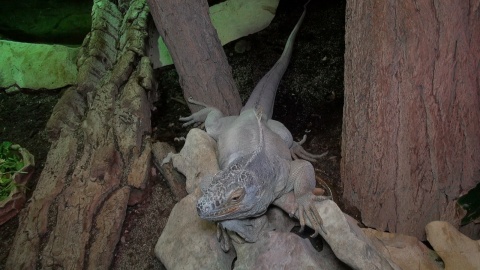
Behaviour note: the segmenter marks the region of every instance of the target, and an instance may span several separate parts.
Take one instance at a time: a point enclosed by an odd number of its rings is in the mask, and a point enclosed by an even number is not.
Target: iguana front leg
[[[291,163],[290,175],[288,180],[289,184],[293,186],[293,192],[289,192],[283,195],[274,201],[273,204],[278,206],[288,213],[292,216],[295,216],[299,219],[301,227],[300,231],[303,231],[307,218],[315,231],[312,237],[318,236],[319,229],[326,233],[323,227],[323,222],[315,207],[315,202],[331,199],[331,196],[320,196],[314,195],[315,183],[316,183],[313,165],[306,160],[293,160]]]
[[[225,117],[221,111],[214,107],[208,106],[207,104],[194,100],[190,97],[187,102],[206,107],[199,111],[192,114],[192,115],[185,117],[180,117],[179,120],[185,122],[182,126],[187,126],[196,123],[205,123],[205,128],[207,132],[213,139],[217,140],[219,135],[232,123],[236,116],[231,116]]]

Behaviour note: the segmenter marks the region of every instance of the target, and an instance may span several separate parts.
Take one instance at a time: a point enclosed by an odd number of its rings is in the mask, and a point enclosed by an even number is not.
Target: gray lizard
[[[198,200],[197,205],[198,215],[203,219],[214,221],[225,229],[235,232],[248,242],[256,241],[260,228],[257,217],[265,213],[268,207],[273,204],[298,217],[302,231],[305,224],[305,218],[309,219],[315,230],[314,237],[322,227],[322,221],[314,205],[315,201],[327,199],[328,197],[314,195],[315,181],[314,169],[310,162],[325,155],[313,155],[304,150],[301,144],[305,141],[305,137],[301,142],[294,142],[290,131],[281,123],[271,119],[274,101],[278,85],[288,65],[292,52],[295,37],[305,16],[306,4],[303,13],[288,39],[282,54],[274,66],[259,82],[238,116],[224,116],[218,109],[190,99],[189,102],[206,107],[201,110],[180,120],[186,122],[184,126],[199,122],[205,122],[206,131],[218,144],[218,159],[220,171],[213,176],[203,179],[201,183],[203,194]]]

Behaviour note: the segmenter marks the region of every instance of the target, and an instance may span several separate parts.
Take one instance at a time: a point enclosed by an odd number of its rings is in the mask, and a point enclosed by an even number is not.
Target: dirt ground
[[[339,168],[341,153],[341,139],[343,96],[343,66],[345,3],[330,1],[311,1],[303,26],[298,35],[291,63],[279,87],[273,118],[282,122],[288,127],[297,141],[306,133],[308,138],[304,148],[315,153],[322,153],[328,151],[327,157],[314,164],[318,182],[325,181],[334,191],[334,199],[346,212],[355,215],[351,209],[346,209],[341,200],[341,186]],[[111,269],[165,269],[154,256],[153,249],[165,225],[175,201],[162,177],[159,175],[151,181],[146,199],[140,204],[128,208],[121,239],[115,252],[115,259]],[[50,145],[43,130],[54,106],[61,95],[62,91],[46,91],[27,94],[7,95],[0,90],[0,140],[10,140],[25,147],[36,157],[36,173],[28,187],[28,196],[31,196],[46,159]],[[245,101],[254,85],[278,59],[288,35],[302,12],[302,6],[294,1],[281,1],[276,17],[268,28],[256,34],[243,38],[241,44],[234,42],[224,46],[243,100]],[[181,102],[183,98],[176,73],[173,66],[164,68],[158,71],[160,99],[155,105],[157,109],[152,117],[153,139],[173,144],[179,150],[183,143],[173,139],[186,136],[189,128],[183,128],[177,118],[189,114],[188,108]],[[0,227],[0,269],[3,269],[18,223],[18,218],[14,218]],[[246,52],[240,53],[235,50],[235,46],[247,48]]]

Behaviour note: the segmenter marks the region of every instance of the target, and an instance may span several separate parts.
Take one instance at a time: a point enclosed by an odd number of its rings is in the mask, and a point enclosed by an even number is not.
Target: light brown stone
[[[367,236],[378,250],[385,256],[389,257],[394,262],[402,269],[410,269],[439,270],[444,268],[435,260],[439,257],[434,251],[427,248],[424,244],[414,237],[406,235],[382,232],[372,229],[367,228],[362,230]]]
[[[236,255],[232,250],[228,253],[223,252],[216,236],[216,227],[215,223],[203,220],[198,217],[196,210],[196,202],[198,198],[198,194],[190,194],[174,206],[167,223],[155,247],[155,256],[160,259],[167,269],[172,270],[180,269],[184,270],[191,269],[231,269],[232,262]]]
[[[457,270],[455,269],[469,270],[480,269],[480,241],[471,239],[461,233],[453,226],[450,223],[442,221],[432,221],[425,228],[427,234],[427,238],[429,242],[444,262],[446,270]]]
[[[186,188],[188,193],[192,193],[199,185],[201,180],[206,176],[215,174],[219,169],[216,154],[216,142],[205,132],[197,128],[193,128],[189,132],[186,139],[185,144],[179,154],[172,155],[173,166],[187,177]]]

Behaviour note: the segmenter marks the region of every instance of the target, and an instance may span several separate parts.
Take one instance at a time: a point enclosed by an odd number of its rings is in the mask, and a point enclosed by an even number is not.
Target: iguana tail
[[[242,112],[250,108],[260,109],[264,112],[264,116],[268,119],[271,119],[273,112],[273,107],[278,86],[281,79],[286,70],[290,60],[293,49],[293,45],[296,35],[305,16],[307,4],[311,1],[308,1],[304,6],[304,10],[299,20],[290,35],[287,41],[282,54],[275,64],[263,78],[257,84],[244,107],[242,108]]]

